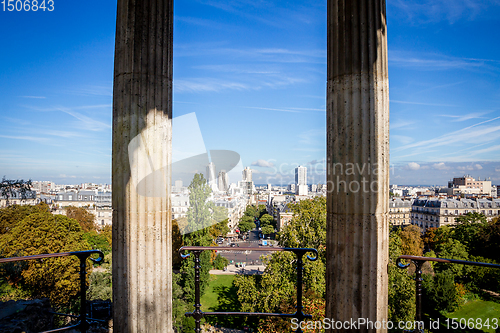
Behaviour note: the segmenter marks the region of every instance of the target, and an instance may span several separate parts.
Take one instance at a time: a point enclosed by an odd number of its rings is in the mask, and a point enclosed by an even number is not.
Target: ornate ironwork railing
[[[306,318],[311,319],[313,316],[303,313],[302,294],[302,283],[303,277],[302,273],[303,267],[303,257],[306,253],[310,252],[314,253],[314,257],[307,256],[308,260],[315,261],[318,257],[318,253],[316,249],[310,248],[292,248],[272,247],[268,248],[258,247],[243,247],[235,249],[234,247],[219,247],[197,246],[184,246],[179,249],[180,256],[184,259],[190,256],[190,254],[182,254],[183,251],[190,251],[194,254],[195,284],[195,307],[194,311],[185,313],[185,316],[190,316],[194,318],[196,324],[195,333],[201,333],[201,318],[207,315],[245,316],[268,316],[292,318],[297,318],[300,323]],[[272,252],[285,251],[293,252],[297,258],[297,301],[296,312],[292,314],[274,313],[244,312],[202,312],[200,301],[200,270],[201,266],[199,257],[202,252],[206,250],[229,251],[241,251],[242,249],[250,251]],[[300,325],[295,332],[302,333]]]
[[[59,332],[71,329],[78,329],[82,332],[86,332],[89,326],[89,323],[87,319],[86,308],[87,301],[86,298],[86,260],[89,259],[96,263],[101,262],[104,258],[104,254],[99,250],[88,250],[86,251],[81,251],[36,255],[20,257],[0,258],[0,264],[3,263],[21,261],[39,259],[44,259],[71,256],[77,256],[80,261],[80,314],[77,316],[67,314],[55,313],[54,314],[76,318],[78,319],[78,323],[74,325],[64,327],[42,332],[39,333]],[[89,258],[93,254],[98,254],[99,256],[97,259]]]
[[[438,258],[418,256],[406,255],[402,255],[398,257],[396,262],[397,266],[402,269],[405,269],[409,267],[412,262],[415,266],[416,300],[415,299],[416,307],[416,313],[415,318],[416,322],[422,322],[422,314],[421,310],[422,304],[422,268],[423,264],[427,261],[431,261],[435,262],[457,264],[467,265],[488,267],[493,268],[500,268],[500,265],[488,263],[467,261],[463,260],[452,259]],[[411,263],[403,264],[401,261],[402,259],[411,261]],[[424,332],[423,328],[415,330],[419,332]]]

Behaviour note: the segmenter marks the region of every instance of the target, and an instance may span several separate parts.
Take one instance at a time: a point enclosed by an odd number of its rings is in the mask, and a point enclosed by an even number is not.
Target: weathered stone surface
[[[113,307],[114,331],[119,332],[172,332],[171,286],[172,282],[170,193],[171,183],[171,140],[173,49],[173,0],[118,0],[113,103],[113,151],[112,174],[113,196]]]
[[[339,321],[348,321],[366,318],[374,322],[387,320],[388,215],[389,161],[389,112],[387,54],[387,43],[384,0],[328,0],[328,75],[327,98],[327,178],[328,186],[327,209],[327,298],[326,317]],[[383,329],[369,329],[365,326],[343,331],[386,331]]]

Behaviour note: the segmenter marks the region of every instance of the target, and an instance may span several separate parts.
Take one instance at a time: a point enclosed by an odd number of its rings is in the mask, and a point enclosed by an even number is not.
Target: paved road
[[[261,256],[271,253],[266,251],[255,251],[245,250],[245,247],[260,247],[259,234],[258,230],[253,230],[249,232],[249,236],[248,240],[235,242],[239,246],[234,247],[234,251],[222,251],[218,252],[224,257],[235,262],[246,262],[248,267],[251,261],[256,265],[262,265],[262,261],[260,259]],[[227,246],[230,245],[226,243],[222,246]],[[230,265],[234,268],[234,264]]]

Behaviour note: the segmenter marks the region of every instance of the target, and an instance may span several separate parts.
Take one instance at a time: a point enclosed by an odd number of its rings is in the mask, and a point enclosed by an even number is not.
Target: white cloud
[[[409,164],[408,162],[407,168],[411,170],[416,170],[420,169],[420,165],[419,164],[414,162],[410,162]]]
[[[448,170],[451,168],[447,166],[446,167],[445,163],[441,162],[442,163],[437,163],[433,165],[433,168],[439,170]]]
[[[251,164],[252,166],[267,167],[273,167],[274,165],[273,163],[262,159],[259,159]]]
[[[477,170],[482,170],[483,168],[480,164],[476,164],[475,167]]]

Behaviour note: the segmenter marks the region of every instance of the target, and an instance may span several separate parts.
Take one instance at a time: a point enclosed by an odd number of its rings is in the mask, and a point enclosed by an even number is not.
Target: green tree
[[[220,206],[213,206],[212,211],[212,215],[213,223],[218,223],[224,220],[227,220],[228,218],[228,212],[227,208]]]
[[[468,260],[469,256],[466,246],[457,240],[449,238],[446,242],[442,243],[437,246],[437,252],[439,257],[449,259]],[[437,263],[434,265],[436,272],[443,272],[449,270],[456,279],[458,279],[462,277],[466,274],[471,271],[472,266],[468,266],[457,264]]]
[[[105,234],[99,233],[96,231],[92,231],[88,232],[84,232],[83,237],[91,247],[93,249],[97,249],[102,251],[105,255],[109,253],[111,253],[111,245],[108,241],[108,239]]]
[[[262,233],[266,235],[274,233],[274,227],[270,225],[264,225],[262,228]]]
[[[445,225],[438,228],[428,228],[425,233],[423,237],[424,244],[430,251],[435,251],[438,244],[442,243],[452,236],[452,231],[450,227]]]
[[[316,197],[312,200],[302,200],[297,203],[289,205],[293,213],[293,217],[289,224],[278,235],[277,239],[280,245],[288,247],[310,247],[319,249],[321,247],[326,245],[326,197]]]
[[[228,219],[226,219],[214,224],[210,227],[210,232],[211,236],[215,239],[219,236],[226,237],[230,230],[228,226]]]
[[[172,220],[172,256],[173,266],[177,268],[179,268],[181,264],[181,258],[178,251],[182,247],[183,243],[182,237],[178,223],[176,219]]]
[[[87,291],[87,298],[90,300],[112,300],[112,273],[108,272],[93,271],[90,275],[89,280],[89,287]]]
[[[257,218],[259,218],[260,219],[263,215],[267,213],[267,210],[265,205],[263,204],[259,204],[257,208]]]
[[[188,224],[186,228],[189,232],[183,235],[183,244],[186,246],[209,246],[213,243],[209,230],[213,220],[212,215],[213,203],[208,202],[211,190],[202,174],[196,174],[188,188],[190,192],[189,197],[190,207],[188,208],[187,215]],[[194,302],[195,289],[194,286],[194,254],[188,258],[183,260],[181,270],[183,274],[182,284],[184,289],[185,299],[190,303]],[[200,275],[200,284],[201,294],[203,294],[208,283],[211,264],[211,253],[208,251],[203,251],[200,255],[201,266]]]
[[[257,211],[254,206],[247,205],[246,210],[245,209],[244,215],[252,218],[252,221],[257,215]]]
[[[213,260],[213,265],[214,269],[221,270],[223,270],[229,264],[229,260],[227,258],[223,257],[219,254],[217,254],[217,255],[214,261]]]
[[[479,234],[480,235],[483,228],[487,227],[486,217],[482,214],[476,212],[472,213],[470,212],[455,219],[456,224],[453,229],[453,237],[461,243],[466,246],[467,250],[472,253],[476,254],[482,250],[484,244],[480,242]]]
[[[256,227],[255,223],[253,222],[253,218],[245,215],[240,218],[238,226],[241,233],[244,233],[253,229]]]
[[[410,321],[414,319],[415,315],[415,284],[407,269],[401,269],[396,266],[396,261],[399,256],[402,255],[402,249],[401,228],[396,228],[389,234],[389,254],[388,277],[388,295],[389,305],[388,310],[389,320],[394,322],[405,321]]]
[[[425,297],[430,303],[430,308],[431,308],[437,311],[442,311],[451,312],[457,309],[459,305],[457,294],[457,288],[454,279],[453,274],[449,269],[438,273],[433,277],[430,275],[425,275],[423,284]]]
[[[474,250],[481,256],[495,260],[496,262],[500,262],[500,218],[496,218],[486,224],[480,231],[477,236],[478,243],[483,245],[480,247],[478,247]]]
[[[83,231],[88,232],[97,230],[95,223],[95,215],[84,208],[70,206],[66,208],[66,216],[69,218],[75,219],[80,225]]]
[[[25,256],[47,253],[53,253],[86,250],[90,248],[88,244],[84,239],[80,225],[74,220],[62,215],[54,215],[48,212],[38,212],[27,216],[14,227],[11,231],[0,238],[0,246],[3,250],[2,257]],[[33,298],[50,297],[52,304],[65,304],[79,293],[79,260],[74,256],[43,260],[45,261],[29,260],[18,277],[11,276],[7,277],[10,281],[18,280],[23,289],[29,292]]]
[[[261,227],[267,226],[265,225],[275,226],[276,224],[272,216],[268,214],[264,214],[260,217]]]
[[[310,247],[318,249],[318,260],[310,262],[304,255],[303,287],[304,291],[304,304],[311,304],[311,309],[324,309],[315,312],[314,320],[319,320],[324,317],[325,293],[326,207],[326,198],[317,196],[314,200],[303,200],[291,206],[294,216],[288,225],[279,235],[278,241],[281,246],[288,247]],[[295,254],[288,252],[276,252],[271,255],[262,258],[266,266],[264,274],[257,278],[253,276],[242,277],[238,276],[235,279],[235,284],[238,288],[238,297],[243,311],[275,312],[290,311],[295,301],[296,289],[296,272],[297,264]],[[259,325],[262,331],[282,331],[286,326],[289,330],[290,321],[268,318],[261,321]]]

